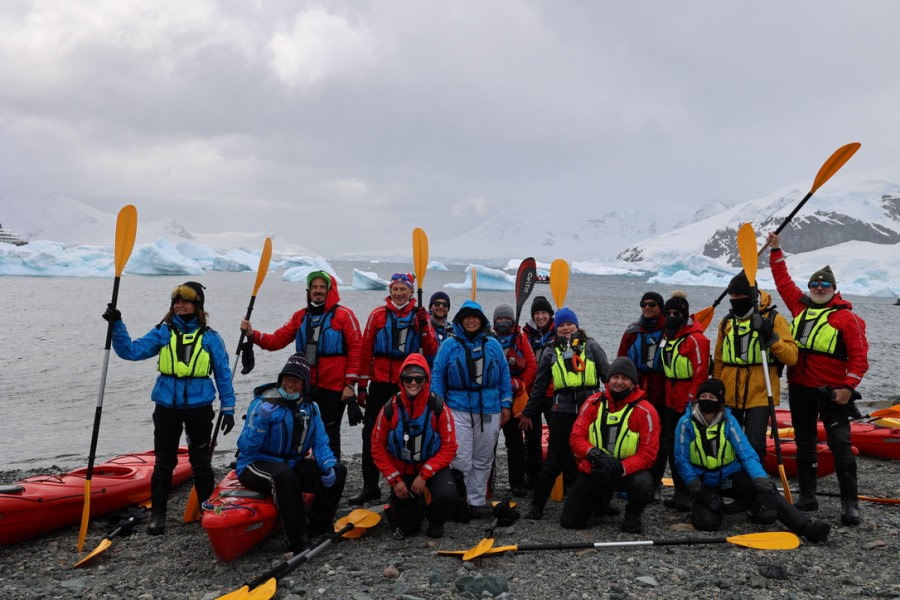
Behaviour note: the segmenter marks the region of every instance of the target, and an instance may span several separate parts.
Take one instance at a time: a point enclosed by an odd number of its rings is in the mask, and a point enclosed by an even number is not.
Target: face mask
[[[620,391],[617,391],[610,389],[607,390],[612,399],[617,401],[621,401],[628,397],[631,394],[632,390],[628,389]]]
[[[666,316],[666,328],[667,332],[671,334],[675,334],[685,323],[685,319],[680,317]]]
[[[754,307],[754,303],[752,299],[748,297],[749,298],[731,299],[730,301],[732,312],[736,317],[741,318],[748,316],[752,311]]]
[[[710,414],[718,412],[721,404],[717,401],[709,400],[699,400],[698,403],[700,409],[702,413]]]
[[[293,401],[298,400],[301,396],[300,392],[291,394],[287,393],[283,388],[279,386],[277,390],[281,397],[286,400]]]
[[[505,334],[509,333],[512,329],[512,321],[496,321],[494,327],[497,333],[501,334]]]

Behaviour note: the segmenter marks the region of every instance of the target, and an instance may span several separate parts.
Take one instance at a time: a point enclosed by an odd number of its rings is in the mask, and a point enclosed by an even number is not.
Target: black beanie
[[[756,289],[750,286],[749,282],[744,272],[743,271],[732,278],[728,286],[727,291],[729,294],[749,296],[752,300],[756,298]]]
[[[611,362],[607,376],[607,380],[616,374],[625,376],[630,379],[636,384],[638,383],[638,376],[636,367],[631,359],[623,356],[624,357],[619,357]]]
[[[552,319],[554,312],[552,306],[548,300],[545,296],[537,296],[532,300],[530,315],[531,313],[532,319],[536,311],[547,311]]]
[[[714,395],[721,404],[725,404],[725,385],[720,379],[712,378],[706,380],[698,386],[697,395],[698,400],[702,393],[710,393]]]
[[[304,391],[307,387],[309,379],[310,368],[309,363],[306,357],[303,353],[295,353],[290,357],[278,376],[278,385],[281,386],[284,375],[290,375],[301,378],[304,382]]]
[[[659,307],[663,307],[664,303],[663,297],[658,292],[648,291],[641,297],[640,304],[647,300],[651,300],[656,302]]]
[[[689,309],[689,304],[686,298],[683,294],[683,292],[676,291],[666,302],[664,306],[664,312],[671,310],[676,310],[681,313],[683,318],[687,319],[690,314]],[[676,295],[681,294],[683,295]]]
[[[181,298],[193,302],[198,309],[202,310],[204,306],[205,298],[203,290],[206,289],[199,282],[189,281],[178,286],[173,290],[171,300],[171,307],[173,307],[176,299]],[[186,287],[193,291],[193,297],[189,298],[184,296],[191,296],[190,292],[182,293],[182,288]]]
[[[438,291],[431,295],[428,306],[429,309],[434,304],[435,300],[443,300],[447,302],[447,307],[449,311],[450,305],[450,299],[447,293],[442,291]]]

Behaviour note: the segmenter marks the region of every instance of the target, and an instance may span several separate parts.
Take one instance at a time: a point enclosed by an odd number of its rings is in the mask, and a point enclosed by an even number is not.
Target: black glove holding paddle
[[[112,324],[122,319],[121,312],[112,305],[112,303],[108,303],[107,307],[102,316],[103,319]]]
[[[418,323],[420,332],[429,326],[430,318],[426,308],[419,306],[416,312],[416,319]]]
[[[242,367],[241,374],[245,375],[251,372],[255,366],[255,357],[253,348],[254,344],[252,339],[247,339],[241,346],[241,359]]]
[[[363,413],[355,398],[351,397],[347,403],[347,412],[349,425],[353,428],[363,422]]]
[[[221,430],[223,435],[227,435],[234,427],[235,423],[235,419],[233,414],[223,414],[222,419]]]
[[[598,448],[591,448],[588,452],[586,456],[592,467],[592,473],[597,476],[612,480],[620,478],[625,473],[621,461],[610,455],[605,453]]]
[[[757,332],[761,341],[766,348],[769,347],[780,339],[774,332],[774,328],[773,321],[764,317],[757,313],[752,316],[751,321],[751,329]]]

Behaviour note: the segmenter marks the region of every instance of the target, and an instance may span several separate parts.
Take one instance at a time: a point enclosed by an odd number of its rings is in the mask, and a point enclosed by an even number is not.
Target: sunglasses
[[[655,302],[651,301],[647,301],[645,302],[641,302],[640,305],[641,308],[654,308],[658,306],[659,305]]]
[[[401,376],[402,383],[411,384],[409,383],[421,384],[425,382],[426,378],[424,375],[405,375]]]
[[[449,303],[445,301],[441,301],[439,300],[432,303],[433,306],[449,308]]]
[[[832,287],[831,282],[823,281],[819,282],[815,281],[809,283],[808,286],[811,289],[815,289],[819,288],[828,289]]]
[[[666,316],[678,317],[682,317],[681,313],[679,311],[675,310],[669,310],[664,312]]]

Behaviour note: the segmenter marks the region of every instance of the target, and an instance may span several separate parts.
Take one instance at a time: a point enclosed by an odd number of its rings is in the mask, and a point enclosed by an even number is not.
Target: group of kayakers
[[[610,503],[616,492],[627,497],[621,529],[640,534],[645,506],[662,499],[661,488],[667,462],[675,489],[664,505],[689,514],[696,529],[716,530],[726,511],[746,511],[751,521],[767,525],[777,520],[812,543],[826,541],[831,525],[806,514],[816,510],[816,419],[824,420],[840,487],[842,524],[859,524],[855,461],[849,440],[852,399],[868,367],[865,325],[838,292],[834,274],[827,266],[810,276],[806,293],[791,281],[777,234],[769,234],[770,261],[777,289],[792,319],[775,311],[771,296],[753,286],[742,273],[727,286],[731,309],[721,322],[712,359],[704,322],[691,312],[687,298],[679,291],[667,299],[652,290],[640,297],[640,318],[625,329],[614,361],[582,327],[572,307],[554,309],[544,296],[533,298],[529,321],[520,329],[511,305],[499,305],[490,320],[476,301],[466,300],[451,319],[451,298],[442,291],[432,295],[427,309],[415,300],[415,275],[398,272],[391,277],[388,298],[371,312],[362,330],[352,310],[341,305],[336,279],[324,270],[308,274],[306,305],[273,333],[261,333],[246,319],[240,325],[250,354],[254,345],[273,352],[294,343],[294,351],[274,382],[256,387],[238,442],[237,475],[242,485],[274,496],[292,553],[310,546],[310,536],[329,531],[348,475],[341,459],[340,425],[346,408],[350,425],[362,424],[362,490],[347,499],[352,506],[381,500],[380,479],[390,487],[387,519],[399,539],[419,532],[427,519],[426,535],[441,537],[447,521],[465,522],[489,513],[499,434],[504,432],[510,493],[532,497],[525,518],[539,519],[559,477],[566,497],[559,522],[563,528],[585,528],[591,519],[620,514]],[[159,374],[153,390],[156,464],[151,485],[153,507],[148,532],[164,534],[167,498],[180,437],[185,430],[198,498],[208,499],[214,488],[211,454],[214,398],[219,392],[223,435],[233,429],[235,398],[222,337],[207,326],[202,284],[190,281],[173,289],[169,312],[150,333],[132,341],[118,311],[111,307],[102,316],[113,323],[112,349],[128,361],[157,357]],[[786,367],[797,448],[800,494],[795,505],[786,501],[762,468],[771,402],[778,404],[780,371]],[[315,492],[314,504],[304,508],[301,492]],[[543,458],[542,418],[550,431]]]

